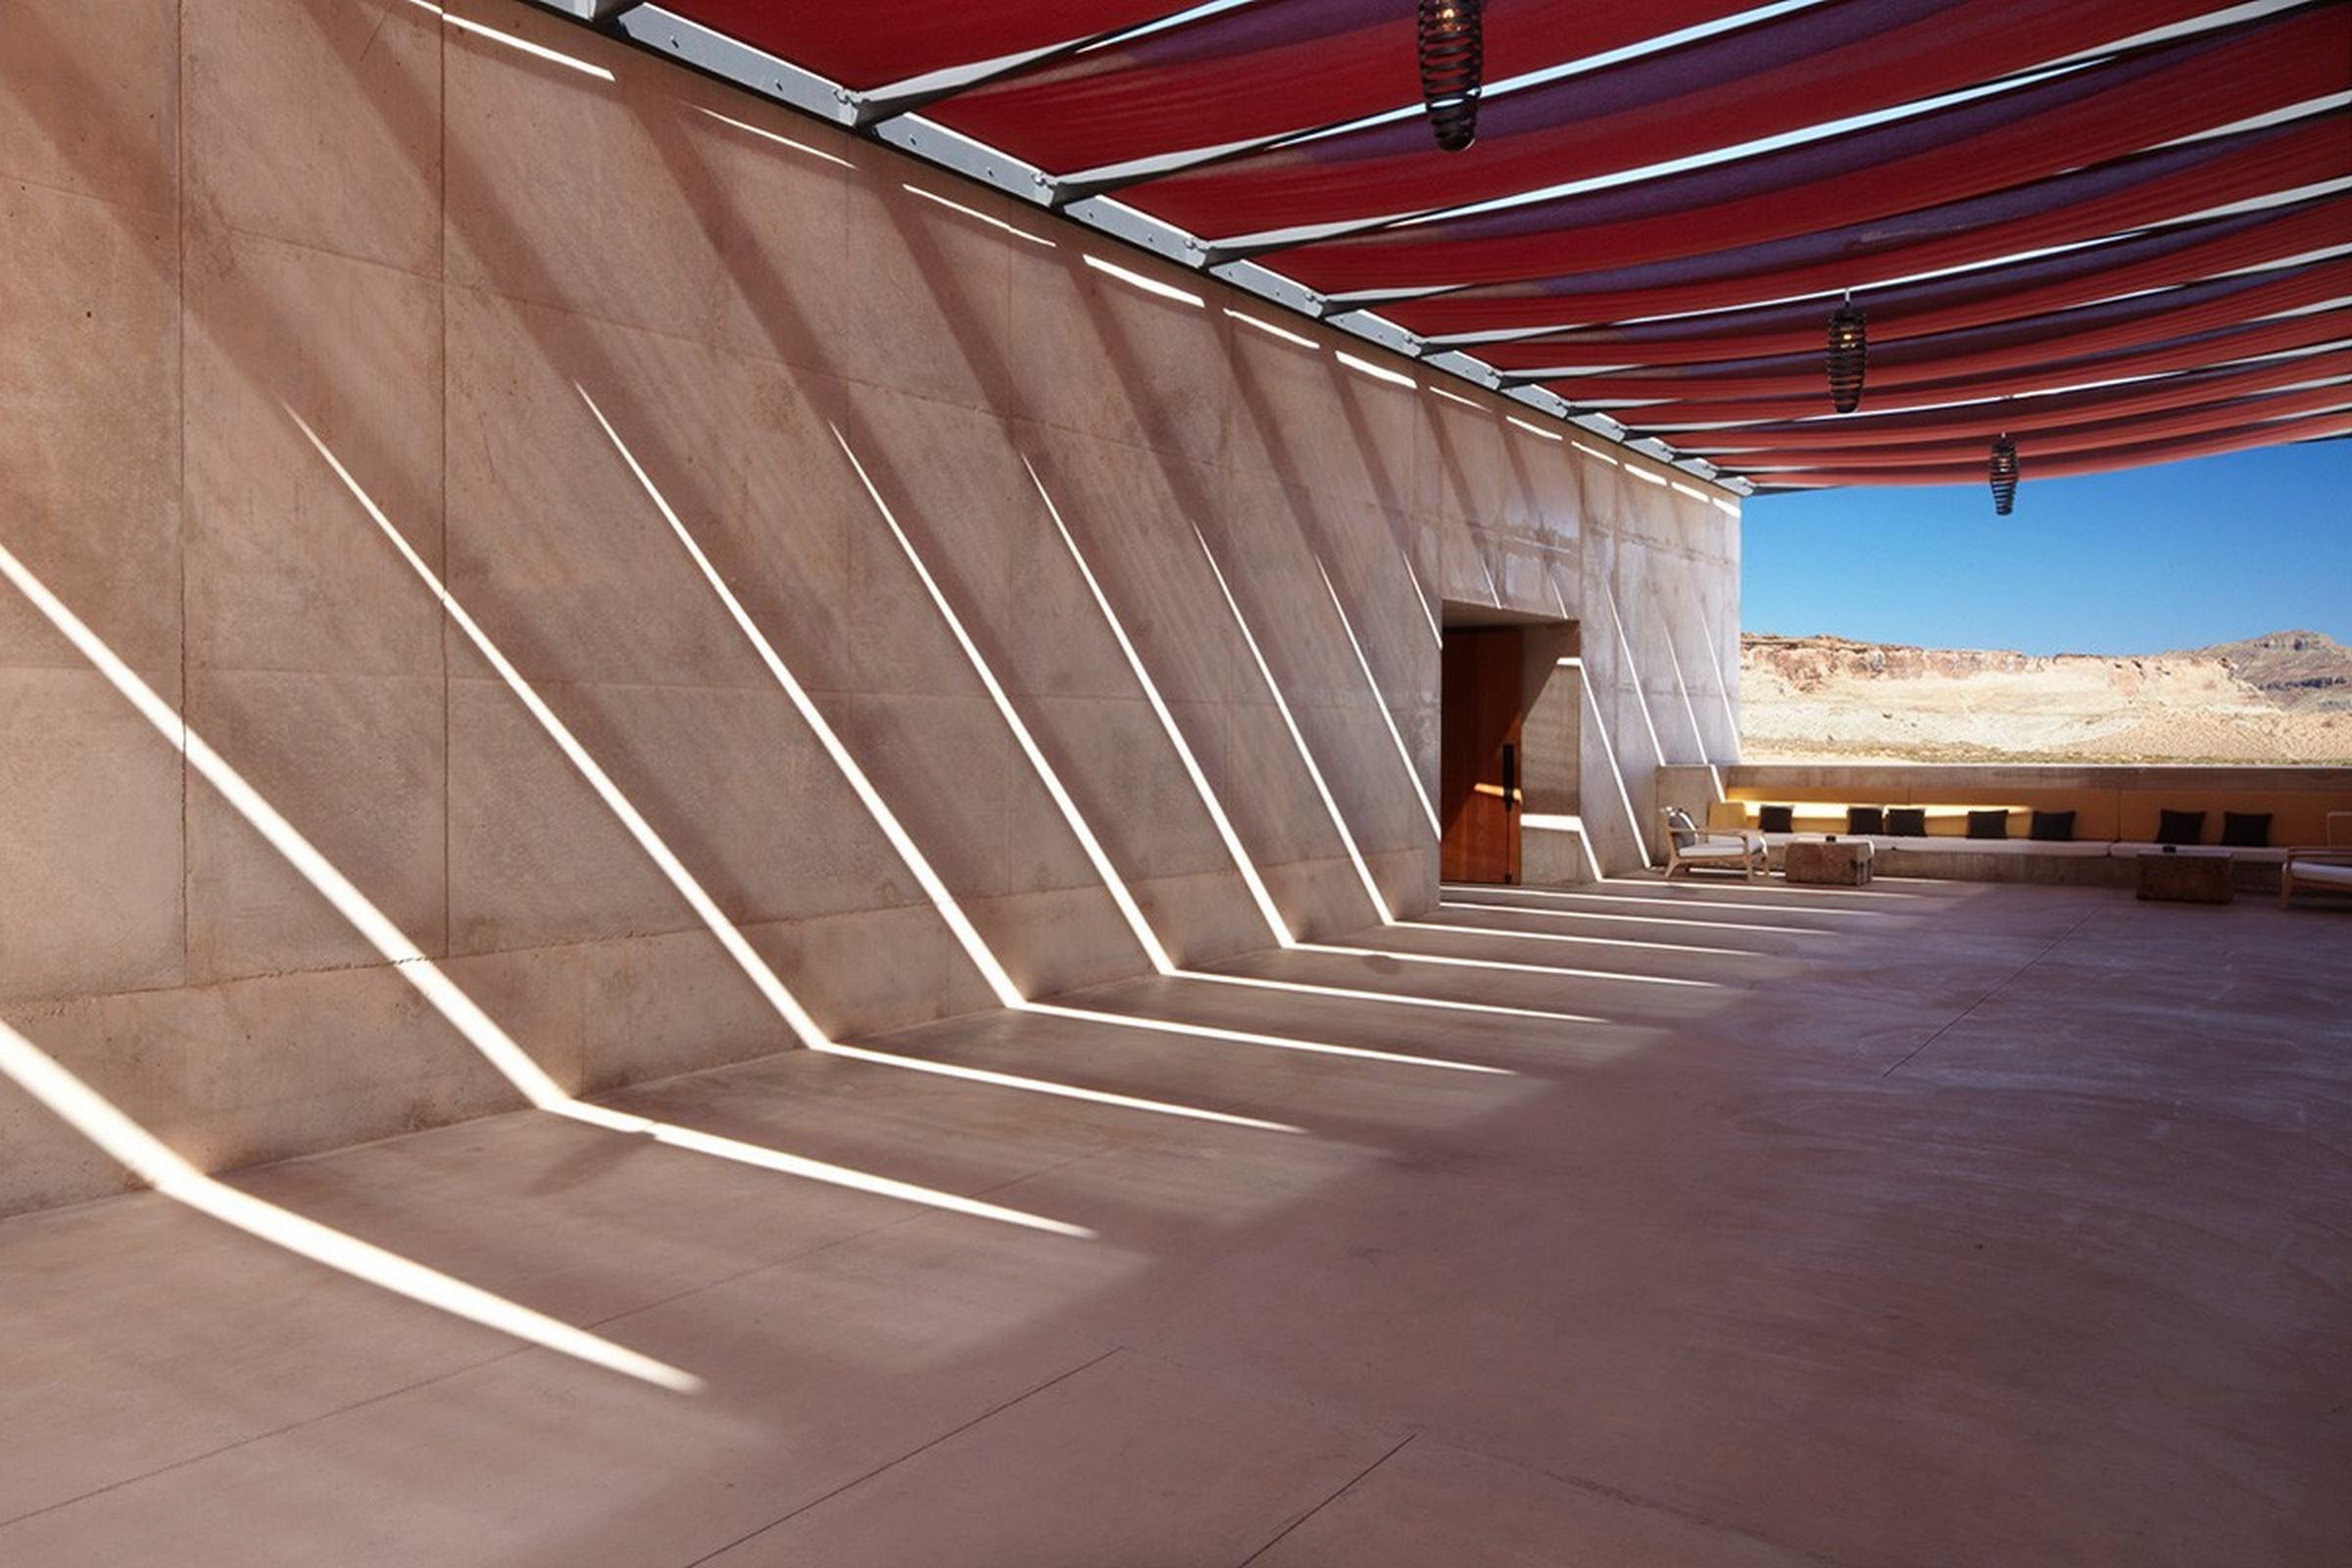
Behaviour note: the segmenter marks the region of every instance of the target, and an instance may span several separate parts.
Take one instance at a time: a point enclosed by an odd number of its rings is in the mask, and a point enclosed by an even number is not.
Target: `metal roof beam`
[[[1369,308],[1377,301],[1360,294],[1341,303],[1253,261],[1219,256],[1200,238],[1107,196],[1057,190],[1055,178],[1036,166],[907,110],[882,111],[902,87],[908,92],[896,102],[911,104],[915,80],[863,95],[658,5],[629,0],[530,0],[543,9],[587,24],[639,47],[1003,192],[1054,209],[1069,220],[1217,279],[1424,365],[1430,370],[1493,390],[1506,388],[1506,379],[1474,356],[1452,351],[1429,357],[1426,341]],[[1524,406],[1579,424],[1610,441],[1623,441],[1625,427],[1601,415],[1578,415],[1568,403],[1544,387],[1521,386],[1503,393]],[[1000,60],[931,75],[920,90],[960,91],[949,75],[969,86],[992,74],[1020,68]],[[1409,299],[1449,290],[1413,288],[1382,298]],[[1164,20],[1102,36],[1113,38],[1158,28]],[[1096,39],[1045,52],[1076,52]]]

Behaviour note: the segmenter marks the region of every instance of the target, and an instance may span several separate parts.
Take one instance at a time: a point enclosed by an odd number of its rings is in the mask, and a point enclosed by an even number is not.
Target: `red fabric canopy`
[[[1857,295],[1868,314],[1868,337],[1874,354],[1898,341],[2043,314],[2141,290],[2164,288],[2352,242],[2352,216],[2324,203],[2304,204],[2265,222],[2228,221],[2239,226],[2217,238],[2196,242],[2199,225],[2028,264],[1970,272],[1906,289]],[[1826,342],[1826,318],[1834,302],[1817,300],[1760,310],[1528,338],[1485,346],[1480,356],[1502,369],[1522,369],[1599,360],[1629,360],[1655,367],[1816,351]],[[2130,265],[2097,268],[2098,257],[2110,250],[2156,249],[2158,253]],[[2028,287],[2035,270],[2067,272],[2059,281]]]
[[[2129,416],[2204,405],[2324,380],[2352,377],[2352,347],[2264,360],[2246,365],[2182,372],[2122,385],[1996,403],[1989,400],[1878,416],[1818,415],[1800,419],[1738,427],[1689,442],[1689,451],[1737,463],[1765,452],[1800,450],[1837,454],[1981,435],[1987,418],[1997,418],[2010,432],[2022,434]]]
[[[2311,108],[2352,85],[2352,4],[2319,0],[2156,41],[2130,41],[2224,14],[2223,0],[1821,0],[1753,18],[1761,0],[1657,0],[1647,6],[1488,0],[1479,140],[1462,154],[1435,152],[1419,102],[1412,0],[1246,0],[1170,26],[1194,0],[885,0],[835,8],[766,0],[666,0],[676,11],[858,92],[978,66],[913,111],[968,137],[1201,239],[1209,266],[1239,258],[1520,377],[1738,464],[1807,463],[1805,482],[1931,482],[1979,477],[1985,400],[2017,397],[2030,477],[2316,434],[2352,348],[2352,261],[2325,255],[2351,242],[2352,108]],[[1847,289],[1870,315],[1865,413],[1826,419],[1825,312]],[[1629,47],[1614,64],[1496,93],[1496,84]],[[1878,124],[1822,135],[1817,128],[1888,111]],[[1655,48],[1666,35],[1716,23],[1709,35]]]
[[[2337,309],[2265,321],[2248,322],[2146,348],[2021,366],[1990,374],[1949,376],[1906,386],[1899,396],[1881,394],[1880,404],[1912,407],[1970,399],[2024,395],[2042,389],[2171,373],[2352,339],[2352,309]],[[1821,382],[1764,397],[1730,394],[1712,399],[1704,382],[1664,390],[1664,399],[1627,414],[1646,426],[1672,432],[1690,428],[1718,428],[1746,421],[1785,419],[1826,412],[1827,400]]]
[[[1069,172],[1209,145],[1259,139],[1379,114],[1420,102],[1412,0],[1368,4],[1363,0],[1270,0],[1050,65],[959,96],[935,111],[942,122],[1054,172]],[[1621,47],[1747,10],[1756,0],[1654,0],[1642,6],[1595,5],[1587,0],[1490,0],[1485,10],[1485,80],[1494,83],[1558,63]],[[1430,147],[1426,126],[1410,125],[1420,147]]]
[[[2019,448],[2024,481],[2095,473],[2284,443],[2338,436],[2352,431],[2352,414],[2328,414],[2257,423],[2190,438],[2128,442],[2041,461],[2023,443]],[[1758,483],[1764,489],[1852,484],[1937,485],[1986,482],[1989,439],[1984,453],[1972,462],[1889,469],[1829,468],[1759,476]]]
[[[1410,121],[1309,141],[1130,188],[1120,198],[1195,233],[1237,234],[1455,206],[1710,151],[1962,88],[2206,12],[2208,0],[1834,0],[1649,56],[1485,102],[1477,143],[1457,156],[1436,151],[1424,125]],[[1074,151],[1101,164],[1198,140],[1197,122],[1174,125],[1158,148],[1123,145],[1110,152]],[[1649,7],[1584,7],[1588,13],[1656,22]],[[1510,37],[1498,6],[1487,28],[1490,43]],[[1231,105],[1206,103],[1220,128],[1234,119]],[[1030,108],[1052,114],[1060,108],[1047,94],[1031,94]],[[1280,129],[1314,123],[1293,116]],[[1284,109],[1279,84],[1271,108]]]
[[[2179,368],[2209,362],[2188,338],[2237,322],[2352,296],[2352,258],[2228,280],[1901,343],[1870,357],[1868,387],[1883,398],[1891,391],[1949,378],[2064,362],[2119,350],[2180,343],[2191,355]],[[1551,388],[1574,402],[1586,398],[1639,397],[1655,388],[1702,389],[1706,395],[1758,397],[1821,389],[1825,380],[1821,357],[1816,355],[1726,362],[1717,365],[1603,372],[1549,381]]]
[[[1619,266],[1703,251],[1733,236],[1743,242],[1809,231],[1828,214],[1846,223],[1992,191],[2341,91],[2344,60],[2352,53],[2352,6],[2329,5],[2189,40],[1904,121],[1709,168],[1495,212],[1278,250],[1258,259],[1322,292],[1477,283],[1544,276],[1569,266]]]
[[[849,87],[866,89],[953,67],[1050,46],[1150,22],[1177,9],[1164,0],[866,0],[831,5],[776,0],[671,0],[671,10]]]
[[[1383,306],[1383,316],[1429,336],[1641,318],[1824,292],[1880,277],[1914,275],[2069,244],[2352,174],[2352,115],[2338,113],[2166,151],[2145,153],[1984,197],[1778,242],[1721,249],[1665,268],[1634,269],[1635,276],[1589,270],[1538,284],[1509,284]],[[1791,250],[1801,252],[1793,266],[1779,263]]]
[[[1974,427],[1938,441],[1858,450],[1788,447],[1754,454],[1743,460],[1751,469],[1830,467],[1852,470],[1928,466],[1968,462],[1982,452],[1991,435],[2006,429],[2022,447],[2040,455],[2070,454],[2106,448],[2119,442],[2185,437],[2244,426],[2256,420],[2352,409],[2352,386],[2342,385],[2272,393],[2196,405],[2152,416],[2128,416],[2042,427],[2029,432],[2014,427],[2003,416],[2002,405],[1983,405]]]

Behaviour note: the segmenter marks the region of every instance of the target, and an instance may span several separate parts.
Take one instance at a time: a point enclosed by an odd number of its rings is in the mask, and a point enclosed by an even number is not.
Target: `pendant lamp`
[[[1854,412],[1859,406],[1865,375],[1867,353],[1866,318],[1862,310],[1851,304],[1850,293],[1829,319],[1827,368],[1833,410],[1840,415]]]
[[[1989,476],[1997,515],[2011,515],[2020,475],[2019,456],[2014,441],[2005,431],[1993,441],[1990,451]]]
[[[1477,104],[1483,77],[1483,0],[1418,0],[1418,62],[1425,105],[1435,140],[1440,149],[1453,153],[1469,147],[1475,139]]]

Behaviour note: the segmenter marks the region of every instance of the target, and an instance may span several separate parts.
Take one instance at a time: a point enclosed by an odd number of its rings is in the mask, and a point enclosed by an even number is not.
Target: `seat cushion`
[[[2223,846],[2245,848],[2268,848],[2272,813],[2255,813],[2225,811],[2220,842]]]
[[[1891,840],[1894,849],[1910,855],[2033,857],[2059,858],[2104,858],[2109,852],[2108,845],[2094,841],[2035,841],[2024,838],[1993,840],[1936,836],[1923,839]]]
[[[2005,840],[2007,836],[2008,811],[1999,809],[1970,810],[1967,814],[1968,820],[1967,837],[1972,840]]]
[[[2074,830],[2077,813],[2073,810],[2052,810],[2034,809],[2032,814],[2029,836],[2032,840],[2045,842],[2071,842],[2074,837]]]
[[[2311,883],[2331,887],[2352,888],[2352,865],[2337,863],[2297,861],[2290,867],[2293,880],[2298,883]]]
[[[1926,812],[1923,808],[1890,808],[1886,810],[1884,832],[1892,837],[1927,837]]]
[[[1782,805],[1766,805],[1758,808],[1758,828],[1767,833],[1788,833],[1792,831],[1793,807]]]
[[[2160,809],[2156,841],[2160,845],[2185,846],[2198,844],[2201,840],[2205,812],[2169,809]]]

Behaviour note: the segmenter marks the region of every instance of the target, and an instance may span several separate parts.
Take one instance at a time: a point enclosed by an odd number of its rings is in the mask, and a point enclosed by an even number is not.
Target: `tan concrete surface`
[[[379,0],[35,1],[11,10],[0,73],[0,543],[162,699],[162,734],[16,589],[0,586],[0,998],[12,1025],[60,1018],[58,1056],[201,1164],[327,1149],[514,1103],[384,970],[383,952],[173,752],[183,728],[206,742],[422,956],[540,976],[550,997],[505,1024],[562,1083],[608,1087],[782,1050],[793,1035],[688,897],[495,668],[505,660],[821,1028],[868,1033],[974,1010],[997,998],[662,513],[665,502],[1021,990],[1033,996],[1150,972],[1107,884],[1120,882],[1178,963],[1240,958],[1274,936],[1146,694],[1156,690],[1290,932],[1329,940],[1392,910],[1435,901],[1435,842],[1413,784],[1435,788],[1440,618],[1471,612],[1583,625],[1591,699],[1530,730],[1522,777],[1586,830],[1530,862],[1554,878],[1635,867],[1650,768],[1728,755],[1708,724],[1726,700],[1692,652],[1737,626],[1737,521],[1711,502],[1509,423],[1503,399],[1395,386],[1340,363],[1381,351],[1311,321],[1289,343],[1240,319],[1262,304],[509,0],[465,0],[463,19],[609,71],[610,80]],[[0,1158],[0,1213],[113,1191],[118,1181],[48,1132]],[[1036,736],[1052,784],[1017,747],[989,680]],[[1198,305],[1142,291],[1090,258],[1192,290]],[[1031,479],[1032,465],[1109,607],[1106,616]],[[836,439],[838,429],[907,537],[903,549]]]
[[[1582,890],[1490,892],[1436,916],[1449,952],[1582,967],[1583,977],[1495,972],[1479,1001],[1592,1015],[1580,1025],[1169,978],[1071,997],[1137,1026],[993,1011],[890,1036],[889,1050],[1296,1125],[1295,1133],[1214,1125],[796,1053],[623,1091],[613,1102],[667,1121],[1092,1227],[1093,1239],[1053,1236],[782,1175],[525,1112],[239,1173],[233,1186],[691,1371],[705,1390],[672,1394],[463,1323],[142,1194],[0,1221],[0,1560],[41,1564],[863,1565],[1610,1564],[1614,1567],[2338,1564],[2352,1545],[2340,1391],[2351,1374],[2352,1002],[2335,911],[2138,906],[2123,891],[1884,880],[1865,890],[1618,880]],[[1485,1075],[1168,1033],[1148,1020],[1207,1022],[1509,1069]],[[1440,997],[1459,988],[1375,960],[1295,955],[1275,966],[1298,982]]]

